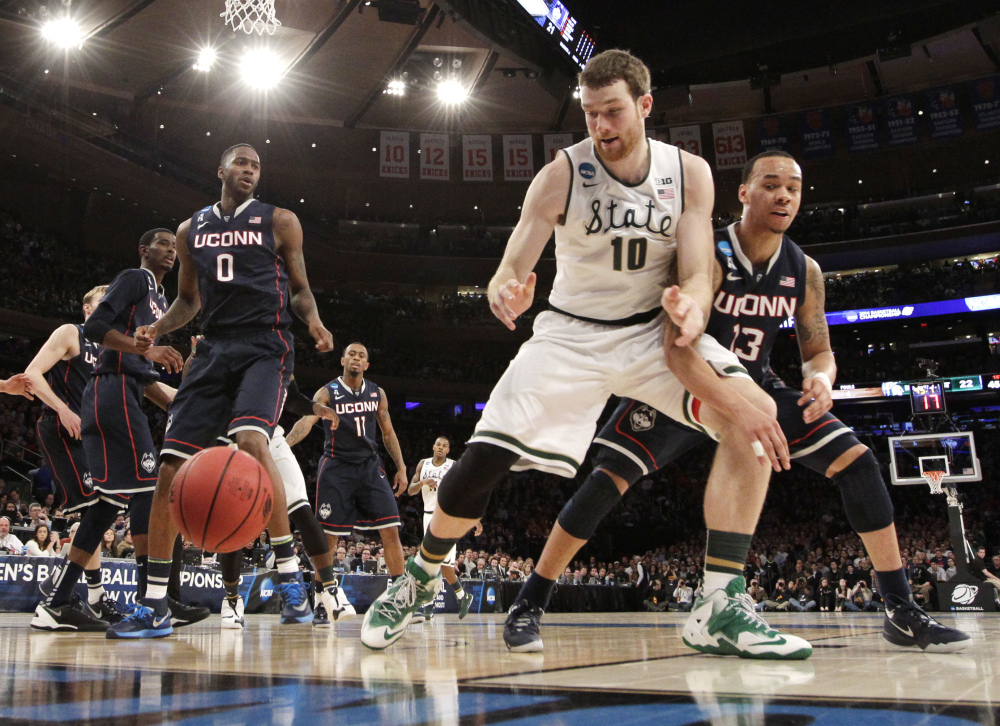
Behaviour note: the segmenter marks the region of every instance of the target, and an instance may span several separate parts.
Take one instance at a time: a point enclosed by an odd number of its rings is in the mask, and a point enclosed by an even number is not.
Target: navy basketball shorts
[[[198,342],[197,354],[172,403],[161,455],[171,454],[187,459],[204,448],[214,445],[221,430],[231,439],[240,431],[259,431],[270,441],[282,412],[290,379],[294,369],[293,336],[287,331],[265,331],[234,337],[216,337]]]
[[[63,508],[64,515],[84,509],[97,500],[98,494],[94,489],[82,442],[72,437],[60,424],[57,416],[48,412],[39,418],[36,427],[39,442],[46,461],[52,471],[56,489],[56,503]]]
[[[829,412],[817,420],[807,424],[803,419],[804,406],[799,406],[797,402],[802,395],[799,391],[786,387],[780,382],[765,382],[762,386],[777,403],[777,418],[788,443],[792,461],[802,465],[824,476],[830,465],[845,452],[860,443],[850,428]]]
[[[327,534],[335,536],[349,536],[353,530],[372,530],[401,526],[396,499],[378,456],[358,462],[332,458],[325,455],[321,458],[317,479],[316,513],[318,521]]]
[[[84,392],[81,412],[83,445],[94,488],[111,503],[122,503],[121,495],[130,496],[135,493],[155,491],[158,472],[156,452],[147,418],[140,407],[144,392],[144,384],[134,377],[121,374],[106,374],[91,378]]]
[[[647,475],[659,469],[699,443],[713,441],[708,435],[678,423],[669,417],[648,405],[632,399],[623,398],[609,420],[594,439],[594,443],[601,445],[609,451],[598,448],[594,464],[595,468],[608,468],[615,473],[621,475],[609,462],[614,456],[613,452],[628,459],[639,468],[643,475]]]

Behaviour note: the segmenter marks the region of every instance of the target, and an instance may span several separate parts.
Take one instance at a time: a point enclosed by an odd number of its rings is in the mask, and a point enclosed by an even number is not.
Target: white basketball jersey
[[[549,301],[552,306],[575,316],[606,321],[617,321],[659,308],[663,288],[675,282],[674,264],[676,245],[675,232],[683,207],[683,171],[678,148],[649,138],[650,166],[646,177],[634,187],[621,182],[606,169],[589,138],[564,150],[571,165],[571,179],[564,224],[555,228],[557,270]]]
[[[440,466],[433,466],[433,459],[426,459],[421,468],[419,480],[430,479],[435,480],[439,486],[444,476],[456,461],[448,459]],[[432,513],[436,507],[438,493],[437,489],[432,489],[425,485],[421,488],[424,510],[425,513]]]

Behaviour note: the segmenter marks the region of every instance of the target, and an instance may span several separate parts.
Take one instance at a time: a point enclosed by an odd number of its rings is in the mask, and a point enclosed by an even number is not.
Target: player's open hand
[[[315,347],[317,351],[323,353],[332,351],[334,342],[332,334],[318,319],[309,324],[309,331],[316,343]]]
[[[533,302],[537,275],[531,271],[523,284],[514,279],[509,280],[501,285],[489,295],[490,308],[494,315],[507,327],[511,330],[515,330],[515,320],[530,308]]]
[[[134,338],[138,354],[144,354],[146,350],[155,344],[158,333],[155,323],[148,326],[141,326],[134,332]]]
[[[728,411],[728,418],[736,434],[746,440],[746,446],[751,447],[761,464],[770,464],[774,472],[790,469],[790,456],[787,441],[776,418],[760,410],[748,402]]]
[[[143,354],[148,360],[161,365],[170,373],[179,373],[183,368],[184,360],[180,353],[170,346],[152,346],[147,348]]]
[[[832,391],[824,379],[820,377],[808,377],[803,380],[802,389],[803,396],[797,401],[798,405],[806,407],[803,413],[803,419],[805,423],[813,423],[833,408]]]
[[[676,284],[664,290],[661,302],[664,309],[680,332],[673,343],[678,346],[686,346],[695,342],[701,334],[704,328],[704,316],[701,309],[691,297],[681,292]]]
[[[331,407],[319,403],[313,402],[313,413],[320,418],[330,422],[331,429],[335,430],[338,428],[340,421],[339,417]]]
[[[7,381],[0,380],[0,392],[6,393],[10,395],[20,395],[34,401],[33,388],[30,377],[23,373],[12,375]]]
[[[408,482],[405,470],[398,470],[395,475],[393,485],[393,489],[394,493],[397,498],[401,496],[408,490]]]
[[[79,416],[67,408],[64,412],[60,413],[58,417],[61,424],[74,439],[81,439],[81,420]]]

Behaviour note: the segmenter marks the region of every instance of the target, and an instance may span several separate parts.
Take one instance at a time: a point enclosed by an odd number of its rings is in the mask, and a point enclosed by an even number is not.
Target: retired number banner
[[[420,180],[435,180],[450,181],[449,144],[449,138],[447,134],[441,134],[421,133],[420,138],[421,151],[420,168]]]
[[[702,148],[700,126],[694,125],[692,126],[674,127],[670,129],[670,143],[692,154],[699,156],[704,156]]]
[[[410,174],[409,159],[409,133],[396,131],[381,131],[380,167],[380,177],[391,178],[409,178]]]
[[[549,163],[555,159],[559,151],[572,145],[574,136],[570,133],[561,133],[559,134],[544,134],[543,139],[544,157],[545,163]]]
[[[504,181],[531,181],[534,175],[534,166],[532,148],[532,135],[503,135]]]
[[[488,135],[463,135],[463,157],[462,161],[464,181],[493,181],[492,137]]]
[[[716,163],[716,168],[721,170],[725,169],[740,168],[747,162],[746,144],[742,120],[713,123],[713,133]]]

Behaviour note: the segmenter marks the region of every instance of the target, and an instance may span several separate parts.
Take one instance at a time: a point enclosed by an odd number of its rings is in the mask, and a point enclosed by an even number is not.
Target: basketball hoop
[[[929,486],[931,495],[943,493],[942,484],[943,479],[946,475],[946,471],[923,471],[922,476]]]
[[[274,0],[226,0],[226,11],[220,15],[226,23],[232,25],[234,32],[241,29],[248,34],[255,32],[262,36],[265,31],[272,36],[281,24],[275,16]]]

